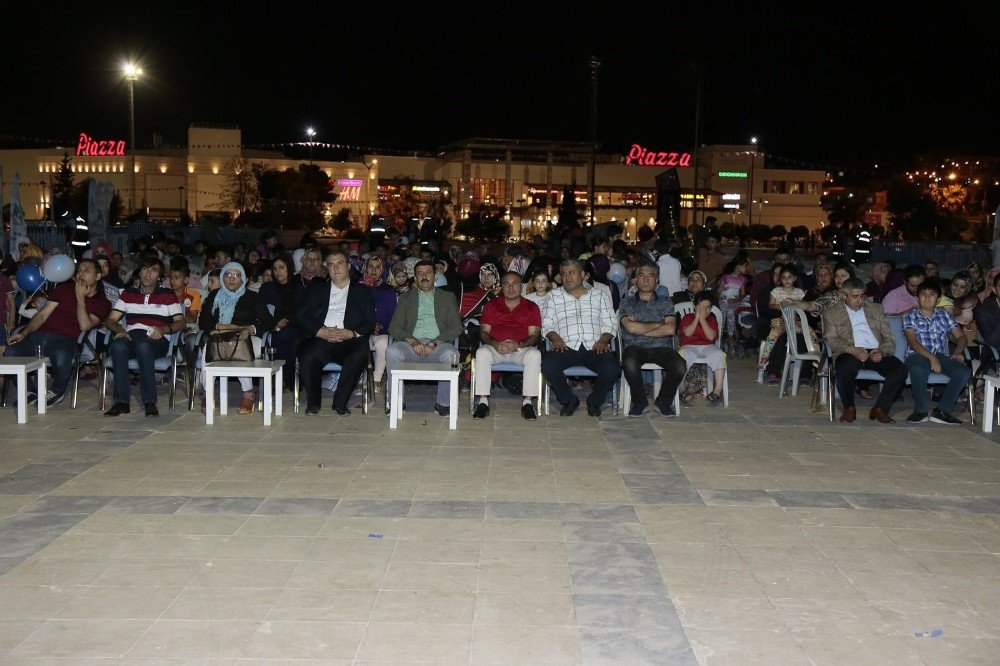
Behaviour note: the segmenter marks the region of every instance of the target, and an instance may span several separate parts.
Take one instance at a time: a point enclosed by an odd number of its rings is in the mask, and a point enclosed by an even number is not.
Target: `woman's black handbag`
[[[237,361],[249,362],[254,360],[253,346],[249,336],[244,337],[245,332],[237,330],[214,331],[209,334],[206,349],[206,362],[221,361],[230,362]]]

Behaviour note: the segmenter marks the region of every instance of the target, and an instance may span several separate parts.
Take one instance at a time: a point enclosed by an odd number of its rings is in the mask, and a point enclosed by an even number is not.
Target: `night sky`
[[[749,9],[731,11],[721,4],[705,10],[649,9],[648,4],[604,3],[592,13],[582,2],[548,9],[514,3],[472,4],[429,3],[400,9],[392,3],[268,3],[268,10],[242,10],[258,3],[201,3],[205,10],[162,1],[154,6],[96,3],[93,18],[84,17],[85,3],[60,12],[58,3],[4,11],[3,103],[0,107],[0,145],[20,144],[22,137],[70,141],[81,131],[103,138],[128,138],[127,92],[117,66],[131,55],[147,72],[136,87],[138,144],[148,146],[155,131],[168,143],[183,144],[190,122],[231,123],[243,128],[245,145],[303,141],[305,126],[315,126],[318,140],[377,151],[431,149],[469,136],[587,141],[590,133],[590,55],[600,57],[598,139],[604,152],[623,153],[633,141],[659,150],[688,151],[694,145],[696,62],[702,65],[701,143],[747,143],[752,134],[775,160],[826,167],[903,163],[919,153],[1000,155],[996,105],[997,13],[977,7],[937,7],[927,15],[870,9],[872,5],[827,4],[828,11],[774,3],[743,3]]]

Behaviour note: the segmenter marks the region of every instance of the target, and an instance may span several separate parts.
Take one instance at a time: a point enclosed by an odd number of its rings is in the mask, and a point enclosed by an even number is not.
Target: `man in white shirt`
[[[584,264],[577,259],[566,259],[559,265],[563,286],[552,291],[545,303],[542,315],[542,332],[551,343],[550,350],[542,359],[542,371],[557,399],[563,405],[560,415],[571,416],[580,404],[579,398],[575,396],[563,371],[572,366],[583,366],[598,374],[593,390],[587,399],[588,415],[598,417],[601,413],[601,408],[621,373],[617,357],[611,350],[611,341],[618,334],[619,326],[611,301],[604,292],[591,288],[584,283]]]
[[[682,266],[679,260],[670,254],[671,244],[666,244],[658,247],[659,256],[656,263],[659,267],[659,285],[666,287],[669,296],[685,289],[681,277]]]

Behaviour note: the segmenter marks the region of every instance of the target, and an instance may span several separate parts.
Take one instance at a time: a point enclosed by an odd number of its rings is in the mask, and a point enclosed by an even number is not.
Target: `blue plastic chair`
[[[597,377],[597,374],[584,366],[571,366],[563,371],[564,376],[569,379],[576,378],[583,378],[592,379]],[[613,411],[613,415],[617,416],[619,412],[619,399],[618,395],[620,388],[621,376],[620,373],[618,378],[614,384],[609,398],[611,401]],[[542,395],[541,402],[544,407],[544,413],[547,417],[550,413],[549,406],[549,398],[551,393],[551,389],[543,376],[542,381]],[[617,344],[617,337],[611,339],[611,351],[616,354],[618,353]],[[551,341],[546,337],[545,339],[546,353],[551,353]]]
[[[170,373],[171,377],[168,406],[173,411],[175,404],[175,396],[178,372],[179,368],[186,369],[186,364],[183,358],[183,347],[180,343],[181,332],[175,332],[168,336],[168,348],[165,354],[154,361],[154,373]],[[103,371],[100,386],[100,392],[99,409],[103,411],[105,407],[108,373],[115,371],[111,356],[107,353],[103,359]],[[136,359],[130,358],[128,365],[128,372],[139,372],[138,364]],[[110,346],[112,336],[111,331],[107,331],[105,338],[105,349]],[[192,394],[190,379],[187,379],[186,387],[190,401]]]
[[[472,358],[470,366],[471,370],[470,383],[470,413],[475,412],[476,400],[475,389],[476,373],[475,351],[483,345],[481,340],[474,350],[473,348]],[[493,363],[491,367],[491,372],[504,373],[524,373],[524,366],[511,362]],[[538,395],[541,396],[544,389],[544,379],[540,370],[537,379],[539,390]],[[526,376],[525,381],[529,380]]]

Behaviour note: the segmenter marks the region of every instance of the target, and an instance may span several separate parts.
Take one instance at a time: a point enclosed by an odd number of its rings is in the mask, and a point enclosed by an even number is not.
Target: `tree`
[[[727,221],[718,226],[718,232],[722,238],[735,238],[737,234],[736,226],[732,221]]]
[[[73,186],[69,199],[69,203],[67,209],[80,216],[86,219],[89,213],[89,192],[90,184],[96,179],[92,178],[88,178]],[[124,210],[124,206],[121,197],[116,190],[112,197],[110,204],[108,223],[110,227],[116,225],[121,218]]]
[[[333,229],[342,233],[354,228],[353,214],[350,208],[343,207],[331,221],[331,226]]]
[[[258,210],[259,200],[258,174],[267,169],[263,163],[252,163],[245,158],[233,157],[222,166],[225,173],[225,180],[220,197],[223,207],[234,212],[238,219],[244,212]]]
[[[830,223],[834,225],[840,222],[844,222],[849,226],[863,221],[865,209],[867,205],[866,198],[863,192],[847,191],[836,191],[821,198],[821,205],[823,209],[829,211],[827,216]]]
[[[762,242],[769,240],[772,236],[772,228],[766,224],[755,223],[750,226],[749,232],[751,239],[755,241]]]
[[[252,223],[256,226],[297,228],[315,230],[324,226],[323,210],[325,204],[334,202],[338,196],[333,192],[331,180],[318,166],[302,164],[296,169],[291,168],[281,171],[270,169],[252,169],[256,178],[259,197],[259,214],[241,216],[241,220]]]
[[[503,219],[507,209],[484,203],[474,210],[470,212],[468,217],[458,222],[456,226],[456,232],[462,234],[471,239],[481,240],[489,242],[499,242],[510,235],[510,224]]]
[[[969,228],[969,222],[951,211],[939,208],[930,194],[923,192],[919,186],[904,178],[896,178],[890,183],[887,193],[887,209],[892,220],[891,229],[895,235],[900,235],[906,240],[958,240],[961,234]]]
[[[771,227],[771,238],[777,237],[784,238],[788,233],[787,229],[782,225],[775,225]]]
[[[959,212],[964,210],[969,193],[963,185],[956,183],[941,185],[935,183],[930,185],[929,192],[931,197],[940,208],[953,212]]]
[[[51,201],[51,205],[57,217],[71,208],[71,197],[74,187],[74,173],[71,166],[71,158],[65,152],[52,184]]]
[[[560,232],[564,236],[568,235],[572,230],[580,228],[580,221],[582,214],[577,210],[575,199],[575,184],[564,187],[562,199],[557,212]]]
[[[413,188],[412,180],[406,178],[399,187],[397,196],[389,198],[379,203],[379,213],[390,227],[398,229],[401,221],[422,216],[422,206]]]

